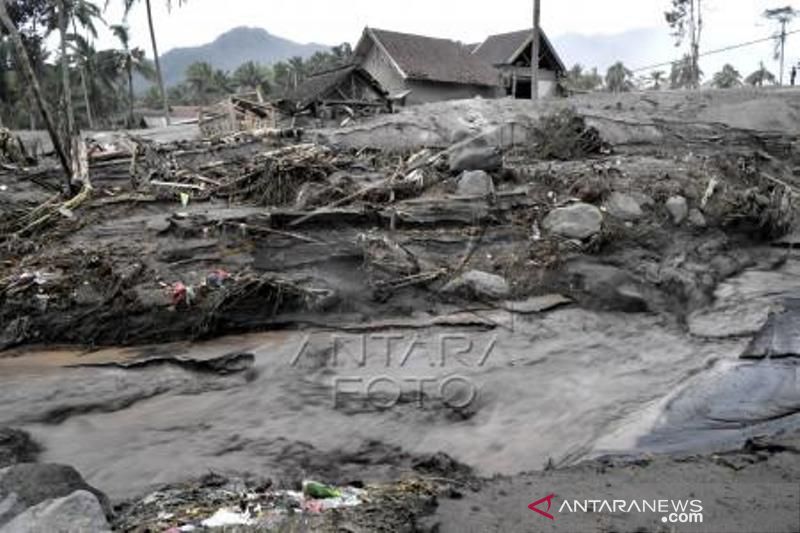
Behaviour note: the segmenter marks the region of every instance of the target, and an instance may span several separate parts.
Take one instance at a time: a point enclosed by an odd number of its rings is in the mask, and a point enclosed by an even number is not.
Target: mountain
[[[628,68],[639,68],[674,59],[681,53],[674,47],[674,41],[666,30],[650,29],[637,29],[617,34],[607,35],[565,34],[553,39],[553,43],[568,69],[577,62],[587,68],[597,67],[599,72],[605,73],[606,69],[618,61],[622,61]]]
[[[223,34],[212,42],[201,46],[173,49],[161,56],[161,63],[166,85],[173,86],[183,81],[186,70],[192,63],[199,61],[209,62],[214,68],[231,71],[247,61],[253,61],[264,64],[271,64],[297,56],[308,58],[316,52],[330,50],[329,46],[318,44],[302,44],[273,35],[261,28],[238,27]]]

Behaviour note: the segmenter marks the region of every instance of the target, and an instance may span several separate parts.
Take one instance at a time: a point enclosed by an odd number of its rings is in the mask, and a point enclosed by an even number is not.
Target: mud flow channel
[[[318,329],[228,337],[201,344],[178,344],[87,352],[34,349],[15,352],[0,361],[0,424],[28,430],[45,448],[42,460],[74,465],[92,483],[118,499],[138,495],[155,484],[179,481],[213,471],[277,471],[309,469],[347,453],[381,446],[411,454],[445,452],[483,474],[510,474],[569,464],[601,454],[711,449],[753,436],[797,427],[800,397],[794,360],[741,360],[751,338],[701,334],[701,329],[720,331],[727,322],[725,304],[746,298],[751,314],[763,313],[758,302],[791,296],[798,266],[789,264],[779,273],[748,272],[725,283],[718,306],[682,325],[658,315],[590,311],[569,305],[545,313],[529,314],[500,311],[474,314],[492,327],[412,327],[407,323],[375,324],[373,328],[351,331]]]

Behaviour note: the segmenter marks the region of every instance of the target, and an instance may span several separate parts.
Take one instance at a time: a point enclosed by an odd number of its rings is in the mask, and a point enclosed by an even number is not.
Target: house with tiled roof
[[[491,36],[479,44],[468,45],[456,41],[378,29],[367,27],[353,53],[355,62],[377,80],[394,99],[402,99],[408,104],[414,104],[475,97],[492,98],[511,96],[530,99],[531,69],[531,30]],[[564,66],[546,35],[542,33],[540,72],[540,95],[555,94],[557,79],[565,71]]]
[[[494,98],[501,94],[501,76],[498,70],[472,54],[468,47],[455,41],[370,28],[366,28],[354,52],[355,62],[368,72],[395,98],[405,98],[406,103],[413,104],[477,97]]]
[[[501,73],[503,90],[505,94],[526,99],[531,97],[531,85],[532,29],[527,29],[519,31],[500,34],[490,36],[473,50],[473,55],[484,62],[493,66]],[[564,64],[544,31],[542,31],[540,41],[539,68],[539,94],[544,96],[556,94],[558,80],[566,71]]]

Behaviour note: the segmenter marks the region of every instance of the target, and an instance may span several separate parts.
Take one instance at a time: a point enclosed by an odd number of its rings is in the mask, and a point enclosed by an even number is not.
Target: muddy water
[[[787,376],[796,375],[791,362],[741,362],[737,360],[750,338],[715,339],[692,336],[670,319],[646,314],[597,313],[570,307],[539,315],[491,314],[495,329],[452,328],[387,329],[362,335],[321,330],[231,337],[197,345],[180,344],[133,350],[28,352],[0,360],[0,425],[14,425],[28,430],[47,448],[43,460],[73,464],[94,484],[117,498],[138,494],[154,484],[181,480],[216,470],[267,474],[295,460],[292,449],[306,442],[321,454],[338,450],[354,450],[373,440],[416,454],[443,451],[487,475],[538,470],[548,463],[565,464],[607,451],[672,450],[691,449],[797,425],[800,391]],[[224,376],[201,374],[173,366],[136,370],[113,368],[67,368],[77,363],[94,363],[169,355],[207,359],[234,350],[255,354],[255,371]]]

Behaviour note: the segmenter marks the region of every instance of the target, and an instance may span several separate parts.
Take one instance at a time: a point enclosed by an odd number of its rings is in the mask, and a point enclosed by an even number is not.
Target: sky
[[[152,0],[160,54],[176,47],[194,46],[212,41],[221,34],[237,26],[261,27],[276,35],[303,43],[312,42],[334,45],[345,41],[355,43],[365,26],[443,37],[466,42],[479,42],[487,35],[526,28],[532,24],[532,0],[497,0],[493,2],[461,0],[405,0],[398,2],[371,0],[191,0],[182,6],[167,10],[166,0]],[[542,26],[551,37],[567,34],[608,35],[646,28],[664,35],[669,33],[663,14],[672,0],[542,0]],[[800,9],[800,0],[703,0],[706,26],[702,47],[707,50],[768,36],[773,32],[773,27],[759,16],[765,9],[782,6],[795,1]],[[710,69],[729,61],[746,69],[760,58],[770,58],[769,43],[708,59]],[[138,2],[128,17],[135,45],[151,52],[144,2]],[[119,23],[122,18],[122,0],[111,0],[105,18],[109,24]],[[679,54],[674,47],[663,45],[663,49],[653,50],[652,63],[674,59]],[[800,33],[789,38],[787,58],[800,61]],[[97,47],[114,46],[113,37],[102,31]],[[794,26],[800,30],[800,18]],[[646,65],[627,65],[633,68]]]

